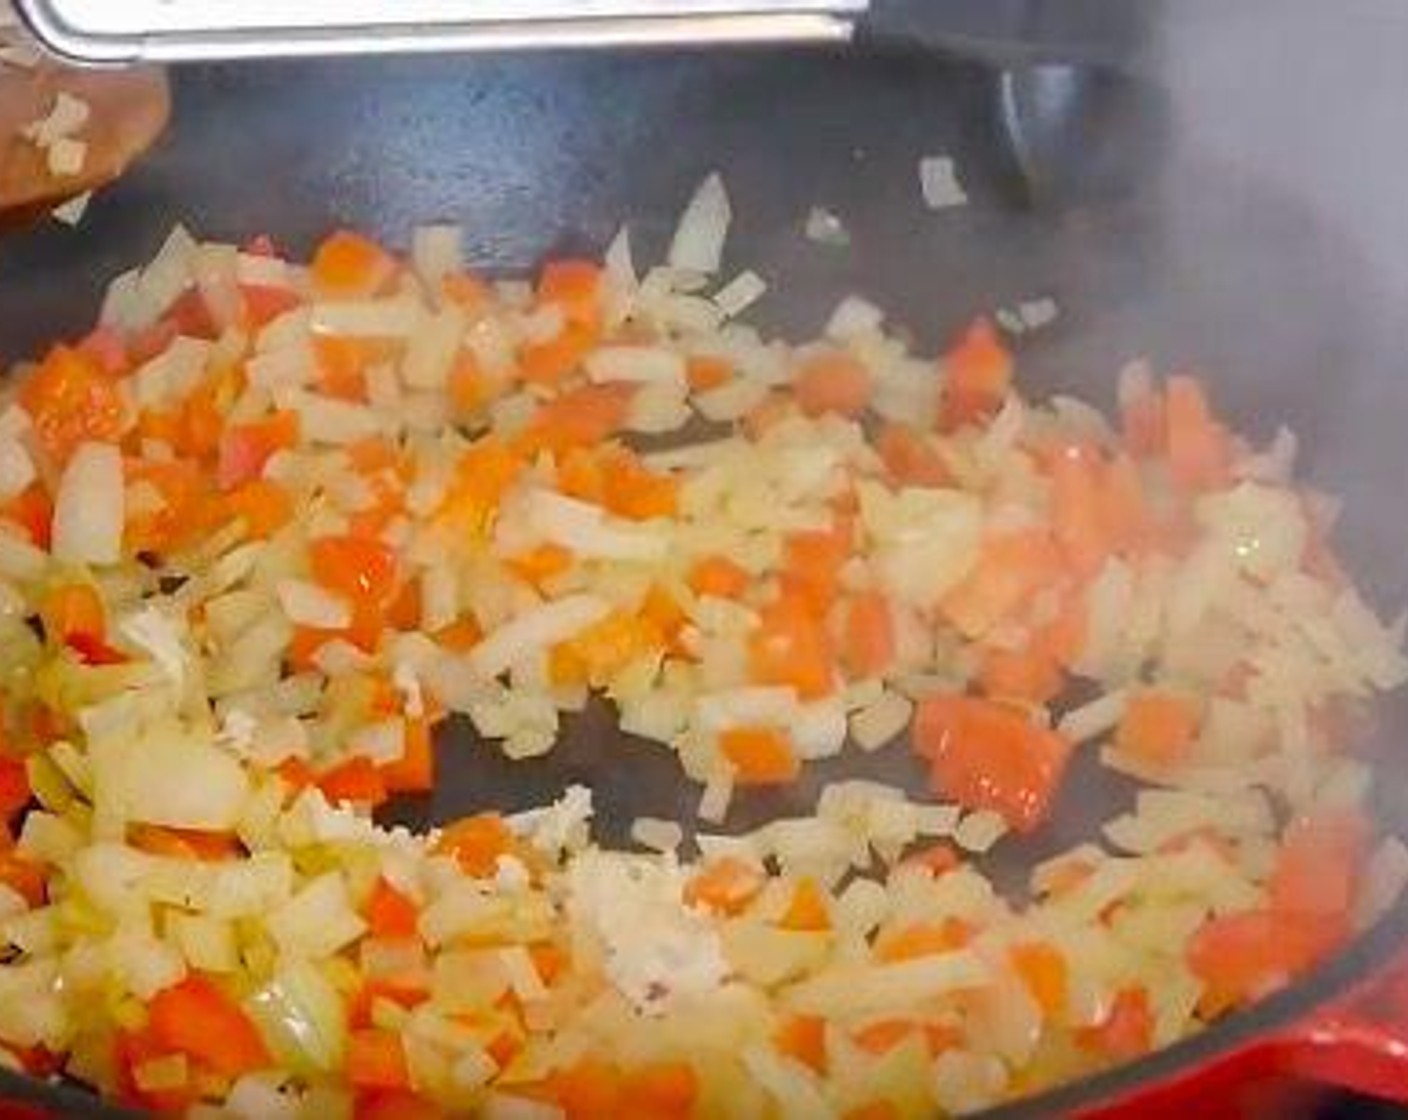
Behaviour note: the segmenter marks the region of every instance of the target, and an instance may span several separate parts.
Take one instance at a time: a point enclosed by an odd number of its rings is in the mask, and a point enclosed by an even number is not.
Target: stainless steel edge
[[[72,61],[94,65],[372,54],[503,51],[533,49],[693,46],[795,42],[845,42],[855,28],[849,14],[864,9],[865,0],[831,0],[828,11],[710,12],[683,15],[599,16],[513,19],[415,24],[400,22],[273,28],[242,26],[160,32],[107,33],[71,25],[47,0],[15,0],[30,29],[49,50]]]

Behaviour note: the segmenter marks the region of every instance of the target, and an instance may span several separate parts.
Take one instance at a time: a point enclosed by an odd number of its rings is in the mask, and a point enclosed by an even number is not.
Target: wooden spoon
[[[106,71],[76,70],[45,62],[30,69],[0,65],[0,227],[38,219],[62,202],[114,180],[161,135],[170,116],[170,94],[165,74],[158,70]],[[91,115],[74,137],[88,146],[82,168],[74,175],[55,176],[49,169],[46,154],[22,134],[25,127],[49,114],[60,90],[88,103]]]

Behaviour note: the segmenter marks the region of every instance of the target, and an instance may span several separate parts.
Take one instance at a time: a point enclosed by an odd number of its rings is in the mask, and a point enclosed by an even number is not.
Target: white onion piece
[[[753,270],[745,270],[717,292],[712,300],[722,314],[729,318],[735,317],[751,306],[767,292],[768,284]]]
[[[457,224],[435,224],[417,227],[413,234],[411,258],[414,269],[422,281],[433,290],[437,288],[446,276],[460,271],[463,267],[462,230]]]
[[[534,490],[526,498],[526,512],[529,526],[547,541],[566,547],[579,557],[648,562],[661,559],[668,551],[668,541],[658,533],[631,525],[615,524],[597,506],[550,491]]]
[[[683,386],[686,378],[685,360],[678,353],[661,347],[616,345],[601,347],[588,356],[584,363],[589,379],[596,383],[623,382],[642,384],[663,382]]]
[[[59,483],[52,524],[52,551],[55,558],[63,562],[95,565],[112,564],[120,560],[125,502],[121,453],[115,444],[88,442],[79,446],[69,461]]]
[[[32,459],[25,447],[16,439],[0,435],[0,500],[9,498],[23,491],[36,478],[36,471]]]
[[[683,213],[669,250],[668,261],[671,268],[705,274],[718,272],[732,215],[729,199],[721,177],[713,172],[702,182]]]
[[[339,630],[351,625],[352,611],[346,600],[318,584],[305,580],[290,578],[279,581],[275,588],[277,596],[286,615],[296,624],[326,630]]]
[[[936,210],[965,205],[968,200],[966,192],[957,178],[954,160],[947,156],[931,156],[921,159],[919,166],[919,174],[923,199],[927,208]]]
[[[248,774],[238,761],[224,751],[171,725],[130,740],[92,744],[96,805],[112,809],[120,818],[171,827],[227,832],[239,822],[249,785]]]
[[[570,639],[609,613],[611,607],[607,601],[596,596],[583,594],[569,597],[524,612],[491,633],[466,656],[466,665],[480,677],[495,677],[530,655]]]

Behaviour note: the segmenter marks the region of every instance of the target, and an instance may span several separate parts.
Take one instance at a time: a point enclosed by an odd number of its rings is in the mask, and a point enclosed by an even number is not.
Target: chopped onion
[[[532,655],[571,638],[610,612],[610,603],[596,596],[582,594],[568,597],[534,608],[519,615],[486,636],[466,657],[465,662],[471,671],[482,677],[493,678]]]
[[[809,240],[825,245],[837,247],[850,246],[851,240],[849,232],[840,218],[834,213],[822,207],[813,207],[808,213],[805,223],[805,235]]]
[[[123,465],[120,449],[114,444],[89,442],[80,445],[73,454],[61,478],[55,501],[52,530],[52,549],[54,557],[62,562],[98,565],[115,564],[120,560],[124,519]]]
[[[351,606],[340,596],[313,582],[291,578],[278,581],[275,588],[280,604],[288,618],[296,624],[326,630],[343,630],[351,624],[352,616]]]
[[[969,199],[957,177],[954,160],[949,156],[925,156],[919,163],[919,175],[924,203],[931,211],[964,205]]]
[[[91,744],[96,802],[130,820],[179,828],[215,831],[230,831],[238,823],[249,786],[248,774],[236,759],[218,748],[170,724],[127,739]]]
[[[736,317],[755,303],[768,291],[768,284],[753,270],[746,270],[738,275],[714,295],[713,302],[727,319]]]
[[[412,241],[412,262],[418,277],[433,291],[437,291],[444,278],[463,269],[462,228],[453,224],[421,225],[414,230]]]
[[[848,295],[837,306],[824,329],[825,336],[840,341],[844,341],[876,331],[880,328],[884,320],[883,312],[872,303],[856,295]]]
[[[292,958],[301,957],[317,959],[332,955],[358,938],[367,929],[366,924],[352,909],[343,878],[339,872],[329,872],[314,880],[293,897],[267,916],[265,926],[284,954]]]
[[[669,250],[668,261],[671,268],[708,275],[718,272],[732,215],[731,207],[722,178],[716,173],[711,173],[700,185],[683,213]]]
[[[528,523],[546,540],[564,546],[580,557],[647,562],[660,559],[667,552],[668,543],[664,536],[653,530],[607,518],[600,507],[547,490],[533,490],[526,499]]]
[[[663,347],[612,345],[598,348],[586,359],[585,366],[589,379],[597,383],[622,382],[643,384],[664,382],[683,387],[685,383],[685,361],[677,352]]]

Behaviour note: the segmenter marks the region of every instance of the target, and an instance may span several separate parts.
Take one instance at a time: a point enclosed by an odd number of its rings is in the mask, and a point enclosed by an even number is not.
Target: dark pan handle
[[[1005,67],[1052,63],[1077,64],[1119,69],[1132,68],[1146,55],[1158,15],[1159,0],[871,0],[870,9],[857,28],[856,43],[871,49],[935,52]]]

